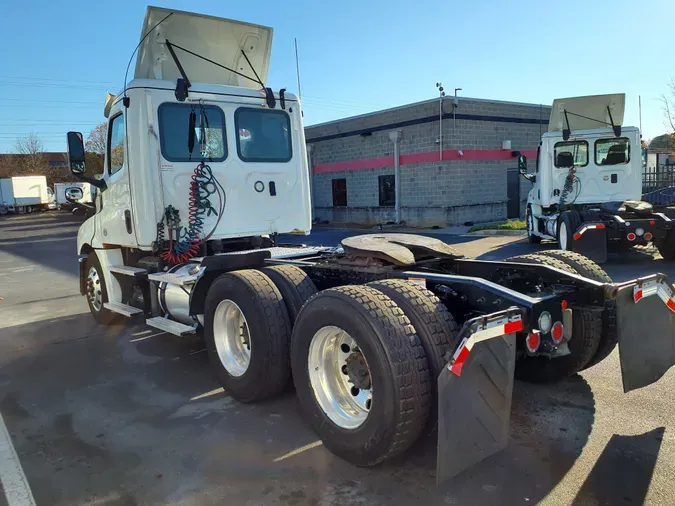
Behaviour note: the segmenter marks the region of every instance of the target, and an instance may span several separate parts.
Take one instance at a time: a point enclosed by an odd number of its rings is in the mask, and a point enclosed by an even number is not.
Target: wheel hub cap
[[[86,291],[88,300],[95,311],[100,311],[103,304],[100,278],[95,267],[91,267],[88,273],[86,284]]]
[[[229,374],[236,377],[242,376],[249,367],[251,359],[251,343],[249,326],[243,313],[237,304],[230,300],[224,300],[219,303],[214,314],[213,328],[215,347],[222,364]]]
[[[368,417],[372,401],[372,388],[371,375],[366,359],[355,340],[344,330],[334,326],[327,326],[318,330],[313,337],[310,345],[308,359],[308,370],[311,385],[316,401],[332,422],[344,429],[354,429],[362,425]]]
[[[368,368],[364,358],[361,352],[355,352],[347,357],[345,366],[347,370],[347,374],[351,383],[358,389],[369,390],[371,385],[370,376]]]

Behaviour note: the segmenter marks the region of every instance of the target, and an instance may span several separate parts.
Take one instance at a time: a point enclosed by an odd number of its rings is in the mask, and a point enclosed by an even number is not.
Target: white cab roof
[[[608,106],[614,125],[623,125],[625,102],[625,94],[608,94],[604,95],[587,96],[555,99],[552,106],[548,131],[555,132],[568,128],[564,113],[566,110],[571,131],[595,129],[611,126],[610,116],[607,110]]]
[[[142,42],[139,47],[134,78],[146,79],[173,80],[182,77],[165,43],[166,40],[236,71],[255,79],[255,75],[242,53],[243,49],[263,84],[266,83],[271,52],[273,29],[268,27],[260,26],[227,19],[155,7],[148,7],[141,35],[141,40],[156,24],[161,23]],[[258,83],[235,74],[174,47],[176,54],[188,77],[191,82],[227,85],[257,89],[262,88]]]

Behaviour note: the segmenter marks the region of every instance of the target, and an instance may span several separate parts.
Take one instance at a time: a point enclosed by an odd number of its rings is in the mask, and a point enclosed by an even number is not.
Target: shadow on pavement
[[[645,504],[647,495],[665,431],[665,427],[660,427],[640,435],[630,436],[613,435],[580,490],[572,505],[581,506],[587,504],[609,505],[618,504]]]
[[[410,504],[522,504],[526,496],[532,505],[552,490],[578,458],[590,434],[595,412],[594,398],[588,383],[578,375],[556,385],[515,384],[509,448],[437,488],[435,481],[435,434],[429,434],[404,455],[376,468],[355,468],[315,444],[317,437],[304,422],[293,393],[286,393],[268,402],[251,405],[237,403],[223,392],[211,373],[201,337],[176,338],[141,325],[102,328],[87,314],[32,323],[0,330],[0,406],[38,504],[80,504],[96,500],[109,504],[164,504],[175,501],[186,504],[259,504],[263,503],[360,505],[365,503]]]

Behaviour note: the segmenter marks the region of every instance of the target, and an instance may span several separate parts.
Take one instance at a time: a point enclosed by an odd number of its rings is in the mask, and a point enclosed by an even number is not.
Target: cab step
[[[131,317],[135,316],[144,312],[143,310],[138,308],[121,303],[115,302],[107,302],[103,304],[105,308],[113,312],[123,315],[127,317]]]
[[[195,283],[199,278],[199,274],[191,275],[177,275],[173,273],[160,272],[158,273],[153,273],[148,275],[148,279],[152,281],[158,282],[162,282],[175,285],[182,286]]]
[[[154,317],[146,320],[146,324],[150,326],[169,333],[180,337],[189,334],[194,334],[196,330],[195,327],[186,325],[163,317]]]
[[[113,273],[126,275],[134,277],[140,277],[146,275],[148,270],[141,268],[129,266],[112,266],[108,269]]]

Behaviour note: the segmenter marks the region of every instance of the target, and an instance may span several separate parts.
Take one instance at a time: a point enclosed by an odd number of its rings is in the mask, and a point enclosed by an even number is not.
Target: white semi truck
[[[23,213],[30,213],[36,210],[46,210],[54,208],[54,195],[51,189],[47,185],[46,176],[23,176],[19,177],[4,178],[0,179],[0,205],[10,212]]]
[[[359,466],[370,466],[406,451],[425,430],[438,426],[438,481],[453,475],[506,446],[514,375],[537,383],[556,381],[602,361],[619,343],[625,391],[656,382],[674,363],[675,304],[670,283],[662,274],[615,284],[597,264],[571,252],[542,252],[499,262],[465,259],[442,241],[414,235],[382,234],[351,237],[336,245],[325,247],[283,246],[277,234],[311,230],[310,186],[301,105],[297,96],[265,87],[273,29],[167,9],[147,9],[133,80],[106,103],[109,137],[102,180],[86,179],[82,134],[68,132],[69,163],[72,173],[99,188],[92,215],[78,231],[80,288],[95,319],[105,326],[120,318],[142,318],[147,325],[177,336],[203,332],[212,369],[228,394],[242,402],[253,402],[281,394],[292,377],[302,413],[330,451]],[[78,199],[80,191],[70,190],[70,199]]]
[[[520,156],[519,165],[520,170],[534,185],[528,196],[526,217],[529,242],[539,242],[543,239],[557,240],[561,250],[581,252],[599,262],[606,261],[608,251],[623,251],[637,245],[655,244],[665,259],[675,260],[675,207],[653,205],[642,200],[642,151],[639,128],[623,125],[625,94],[612,94],[559,99],[553,102],[548,131],[541,138],[534,172],[528,174],[525,156]]]

